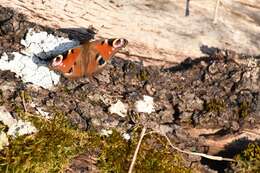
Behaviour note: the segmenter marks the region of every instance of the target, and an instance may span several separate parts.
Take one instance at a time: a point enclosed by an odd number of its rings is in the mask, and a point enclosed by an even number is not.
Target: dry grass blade
[[[235,163],[235,160],[234,159],[219,157],[221,156],[215,156],[209,155],[202,153],[193,152],[182,150],[172,144],[172,143],[166,134],[163,134],[164,138],[165,137],[172,148],[178,151],[186,154],[200,156],[208,159],[220,161],[234,161]]]
[[[128,173],[132,173],[134,166],[137,156],[138,152],[139,151],[142,140],[145,135],[146,129],[148,129],[144,126],[141,132],[139,140],[134,154],[131,164],[129,168],[129,169]]]
[[[25,112],[27,112],[27,109],[25,99],[25,94],[23,90],[21,93],[22,104]]]

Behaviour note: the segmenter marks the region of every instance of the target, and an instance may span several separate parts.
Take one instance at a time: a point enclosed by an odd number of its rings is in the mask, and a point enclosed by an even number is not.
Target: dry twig
[[[129,168],[129,169],[128,173],[132,173],[134,166],[137,156],[138,152],[139,151],[142,140],[145,135],[146,129],[148,129],[144,126],[141,132],[139,140],[134,154],[131,164]]]
[[[161,134],[165,137],[172,148],[178,151],[186,154],[200,156],[208,159],[220,161],[234,161],[235,163],[235,160],[234,159],[219,157],[221,156],[216,156],[208,155],[203,153],[193,152],[183,150],[173,145],[170,140],[166,134]]]
[[[235,161],[234,159],[219,157],[221,156],[216,156],[208,155],[203,153],[193,152],[183,150],[173,145],[168,136],[165,134],[158,131],[159,132],[155,131],[152,131],[147,133],[144,135],[153,134],[151,133],[156,133],[165,137],[170,146],[174,149],[178,151],[186,154],[199,156],[207,158],[212,160],[223,161]]]
[[[150,135],[148,134],[156,133],[165,137],[170,146],[174,149],[182,153],[198,156],[213,160],[222,161],[231,161],[235,162],[235,160],[234,159],[226,158],[219,156],[214,156],[202,153],[186,151],[179,148],[173,145],[168,136],[165,134],[158,131],[151,131],[147,133],[145,133],[147,129],[144,125],[136,148],[130,167],[128,173],[132,173],[137,156],[138,152],[139,151],[142,140],[143,139],[145,135]]]
[[[25,96],[24,91],[21,91],[21,96],[23,107],[25,112],[27,112],[26,104],[25,100]]]

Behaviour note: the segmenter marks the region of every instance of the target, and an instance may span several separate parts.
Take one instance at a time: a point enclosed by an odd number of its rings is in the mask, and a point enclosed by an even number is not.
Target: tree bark
[[[201,47],[204,45],[222,48],[233,49],[242,53],[255,54],[259,54],[260,46],[260,11],[259,0],[235,0],[231,2],[228,0],[221,0],[218,9],[218,16],[213,24],[216,1],[190,1],[188,7],[185,1],[161,0],[134,0],[130,1],[126,0],[69,0],[2,0],[1,5],[8,7],[12,7],[27,15],[30,21],[46,26],[56,28],[79,28],[83,29],[92,26],[98,30],[97,37],[123,37],[129,40],[127,51],[123,56],[134,60],[141,59],[154,64],[174,63],[179,62],[188,57],[195,57],[202,56]],[[185,14],[188,9],[189,15]]]

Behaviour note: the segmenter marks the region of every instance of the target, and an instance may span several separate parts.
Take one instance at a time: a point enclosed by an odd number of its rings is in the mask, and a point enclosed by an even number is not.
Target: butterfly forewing
[[[79,56],[80,56],[81,52],[81,48],[80,47],[76,47],[76,48],[71,49],[67,51],[67,52],[62,55],[60,55],[54,58],[51,64],[51,68],[54,70],[58,71],[62,73],[68,73],[71,69]]]
[[[84,58],[81,56],[85,55],[82,53],[81,54],[80,53],[78,57],[77,55],[76,61],[73,64],[70,70],[71,71],[69,71],[66,73],[63,74],[68,78],[73,79],[81,77],[84,75],[84,60],[83,62]]]
[[[118,50],[119,50],[127,44],[127,40],[123,39],[104,39],[102,40],[98,40],[85,43],[79,46],[68,51],[64,55],[60,55],[58,56],[52,61],[51,68],[64,74],[65,77],[72,79],[81,77],[86,76],[91,76],[95,73],[101,70]],[[60,58],[62,59],[57,59]]]

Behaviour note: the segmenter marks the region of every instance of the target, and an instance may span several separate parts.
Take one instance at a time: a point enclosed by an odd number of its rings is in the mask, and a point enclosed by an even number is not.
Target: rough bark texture
[[[178,65],[162,69],[156,66],[144,67],[141,63],[128,61],[115,57],[102,73],[96,76],[96,80],[80,79],[73,82],[63,78],[58,87],[53,91],[40,88],[36,88],[29,84],[24,83],[12,73],[8,71],[0,71],[0,82],[1,94],[0,103],[8,108],[13,115],[17,117],[16,107],[23,107],[23,102],[18,93],[22,91],[30,95],[30,102],[26,103],[27,111],[34,115],[36,110],[30,103],[53,115],[53,107],[63,112],[80,128],[86,130],[94,129],[98,130],[111,128],[115,128],[122,132],[130,130],[138,124],[146,125],[148,128],[165,132],[178,144],[184,149],[189,150],[196,148],[197,151],[213,154],[225,155],[230,152],[239,151],[249,142],[259,138],[259,105],[259,57],[244,56],[228,50],[222,50],[215,48],[207,48],[208,56],[195,59],[187,59]],[[20,19],[21,15],[2,7],[4,21],[1,26],[1,43],[3,51],[19,51],[21,45],[19,43],[29,25],[39,29],[46,29]],[[144,114],[140,115],[135,113],[134,105],[137,100],[142,99],[142,95],[149,95],[153,97],[156,105],[155,112],[148,115]],[[129,105],[128,115],[124,118],[109,113],[107,108],[118,100]],[[90,164],[91,160],[80,155],[72,164],[71,169],[79,170],[81,164]]]
[[[40,88],[36,88],[29,84],[25,84],[10,71],[0,71],[0,84],[1,92],[0,103],[9,109],[13,116],[17,116],[16,108],[26,105],[28,113],[35,114],[36,110],[31,103],[52,114],[54,113],[53,107],[62,111],[80,128],[86,130],[94,129],[98,130],[111,128],[115,128],[122,132],[130,130],[138,124],[145,125],[151,129],[160,130],[168,134],[178,147],[187,150],[232,157],[239,151],[244,148],[246,144],[259,138],[260,107],[259,100],[259,56],[254,57],[241,55],[229,50],[223,50],[204,46],[200,48],[209,55],[194,60],[188,59],[177,65],[162,69],[158,67],[144,67],[141,63],[128,61],[117,58],[113,59],[112,64],[108,65],[102,73],[96,76],[96,80],[80,79],[76,81],[70,81],[64,78],[54,92]],[[199,18],[208,12],[206,6],[200,6],[206,13],[199,13],[195,2],[191,2],[191,10],[189,18],[174,18],[169,9],[175,9],[178,15],[182,14],[184,5],[174,1],[162,1],[158,4],[154,4],[155,1],[141,1],[137,6],[135,1],[130,4],[113,1],[107,2],[89,1],[90,11],[82,14],[83,17],[75,17],[83,6],[81,1],[69,1],[70,5],[63,4],[49,5],[57,1],[43,1],[37,3],[4,0],[3,3],[7,6],[18,6],[28,14],[32,20],[42,24],[59,27],[80,26],[94,24],[99,30],[99,36],[121,36],[126,37],[130,40],[129,51],[144,56],[149,56],[174,62],[189,55],[197,56],[195,46],[202,37],[195,34],[197,31],[190,29],[194,27],[201,29],[199,33],[204,33],[203,40],[207,43],[215,43],[220,46],[237,48],[241,51],[257,52],[259,48],[259,22],[258,13],[245,12],[236,20],[243,20],[243,26],[235,21],[231,24],[241,29],[236,38],[236,33],[230,33],[233,39],[232,43],[238,44],[222,45],[229,37],[224,34],[231,32],[225,24],[225,20],[218,23],[215,28],[201,25],[176,24],[188,20],[192,22],[195,18],[201,21],[207,20],[208,25],[211,21],[212,17]],[[45,29],[26,21],[19,13],[1,7],[2,16],[0,24],[0,37],[1,51],[18,51],[21,47],[20,42],[28,27],[32,26],[41,29]],[[143,95],[149,95],[153,97],[156,105],[155,112],[148,115],[135,113],[134,106],[135,101],[141,99]],[[88,167],[95,161],[86,153],[75,158],[70,167],[73,172],[77,172],[82,168],[96,171],[96,167]],[[108,107],[119,99],[130,106],[127,118],[111,115],[108,111]],[[187,159],[191,166],[202,163],[207,164],[207,160],[198,158],[194,161]],[[22,91],[28,93],[30,100],[24,104],[19,94]],[[257,11],[260,7],[248,5],[256,1],[248,1],[242,6]],[[229,166],[225,162],[220,168],[210,167],[222,171]],[[116,12],[126,18],[113,15],[115,11],[120,9],[122,13]],[[138,18],[126,17],[126,14],[135,14]],[[219,35],[223,36],[217,42],[214,38]],[[239,6],[244,1],[234,1]],[[109,22],[114,24],[105,24],[101,27],[103,22]],[[241,38],[242,29],[244,34],[245,39]],[[178,49],[180,56],[175,56]],[[238,13],[230,13],[230,15],[238,15]],[[150,22],[160,22],[161,25]],[[187,32],[194,33],[187,36]],[[97,14],[103,15],[98,18]],[[202,14],[196,17],[195,14]],[[223,25],[221,30],[219,25]]]
[[[161,0],[154,1],[152,0],[135,0],[131,1],[125,0],[73,0],[69,1],[57,0],[2,0],[1,4],[7,7],[12,7],[29,16],[29,20],[38,24],[56,28],[79,28],[83,34],[90,25],[98,30],[98,37],[126,37],[129,41],[128,52],[124,56],[134,59],[141,59],[149,61],[149,58],[163,60],[170,62],[179,62],[188,57],[197,57],[202,55],[200,48],[204,45],[212,46],[222,48],[229,48],[237,51],[241,53],[254,54],[259,54],[260,44],[260,11],[259,0],[236,0],[232,1],[226,0],[221,0],[218,10],[216,23],[213,23],[216,1],[190,1],[188,7],[185,1]],[[189,13],[189,17],[184,15]]]

